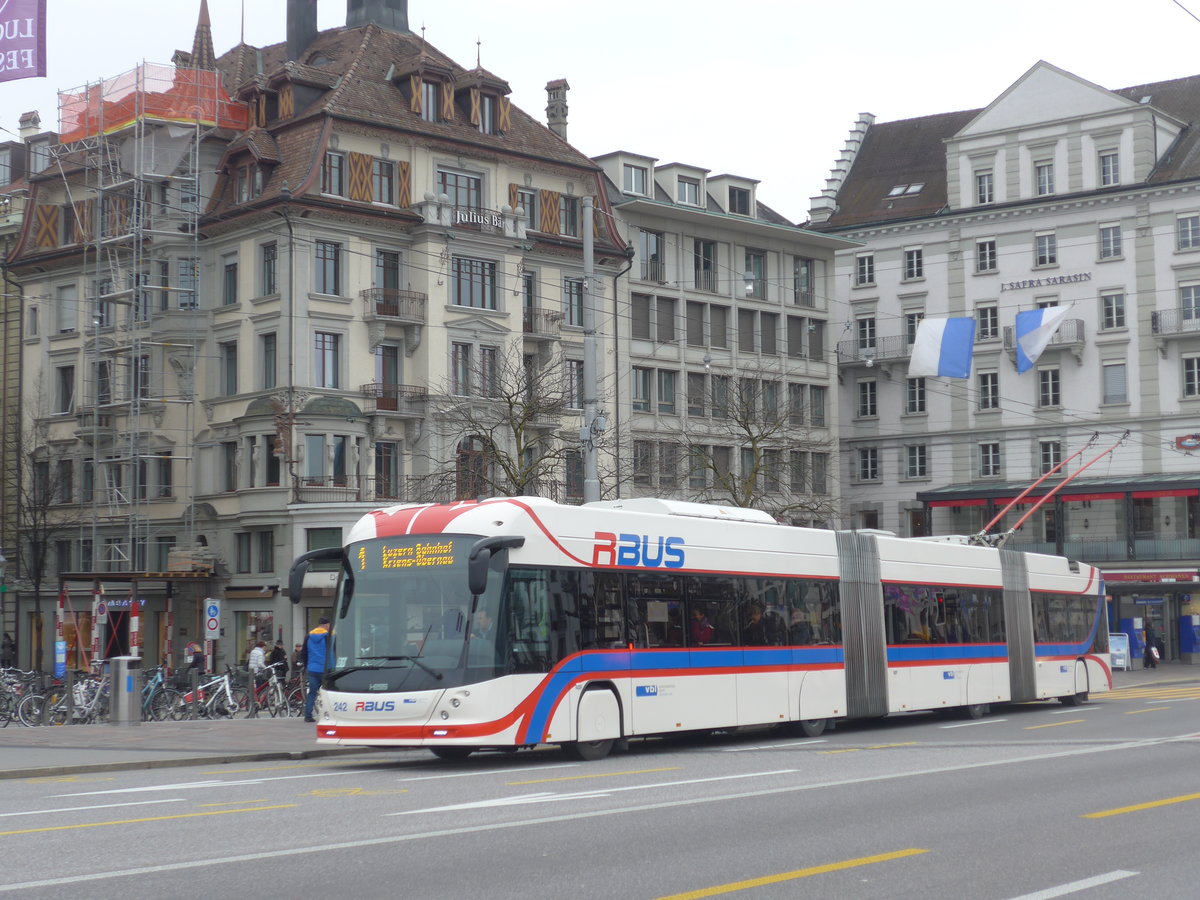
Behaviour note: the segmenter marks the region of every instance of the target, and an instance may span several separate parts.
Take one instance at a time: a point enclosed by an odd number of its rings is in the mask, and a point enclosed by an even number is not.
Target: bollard
[[[71,667],[67,667],[65,674],[64,698],[66,705],[65,718],[66,724],[75,724],[75,693],[76,671]]]
[[[139,725],[141,721],[139,695],[137,684],[141,661],[139,657],[115,657],[111,659],[110,724],[122,726]]]
[[[199,698],[199,675],[197,669],[190,667],[188,671],[189,679],[190,709],[190,713],[189,717],[193,720],[199,718],[199,711],[200,707]]]

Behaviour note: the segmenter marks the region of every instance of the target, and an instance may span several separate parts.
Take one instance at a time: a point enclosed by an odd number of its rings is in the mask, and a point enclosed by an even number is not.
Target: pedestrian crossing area
[[[1117,688],[1109,692],[1091,695],[1094,702],[1124,702],[1200,700],[1200,683],[1183,683],[1179,684],[1147,684]]]

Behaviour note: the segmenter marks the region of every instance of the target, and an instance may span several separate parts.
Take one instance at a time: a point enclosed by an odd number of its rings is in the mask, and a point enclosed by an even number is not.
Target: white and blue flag
[[[976,323],[974,317],[952,317],[935,319],[927,318],[921,320],[912,349],[907,377],[940,376],[958,378],[970,378]]]
[[[1018,312],[1015,325],[1017,364],[1018,373],[1022,373],[1032,368],[1053,337],[1059,326],[1073,305],[1069,304],[1065,306],[1055,306]]]

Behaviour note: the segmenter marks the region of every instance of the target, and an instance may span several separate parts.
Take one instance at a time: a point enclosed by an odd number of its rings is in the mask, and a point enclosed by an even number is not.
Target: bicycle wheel
[[[286,699],[289,710],[289,715],[298,717],[303,715],[305,703],[305,697],[303,687],[294,687],[287,695]]]
[[[176,721],[182,719],[185,714],[185,705],[182,693],[168,688],[159,688],[150,698],[148,706],[150,721]]]
[[[42,722],[42,709],[45,703],[45,696],[38,694],[27,694],[18,705],[18,718],[22,725],[29,726],[40,726]]]
[[[291,715],[291,710],[281,686],[277,684],[272,684],[269,689],[267,696],[267,704],[269,713],[273,717],[287,717]]]

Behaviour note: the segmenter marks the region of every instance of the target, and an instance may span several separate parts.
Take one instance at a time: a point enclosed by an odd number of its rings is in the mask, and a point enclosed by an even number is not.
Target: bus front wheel
[[[594,741],[579,741],[562,744],[563,748],[569,756],[582,761],[594,761],[602,759],[609,755],[615,743],[614,738]]]

